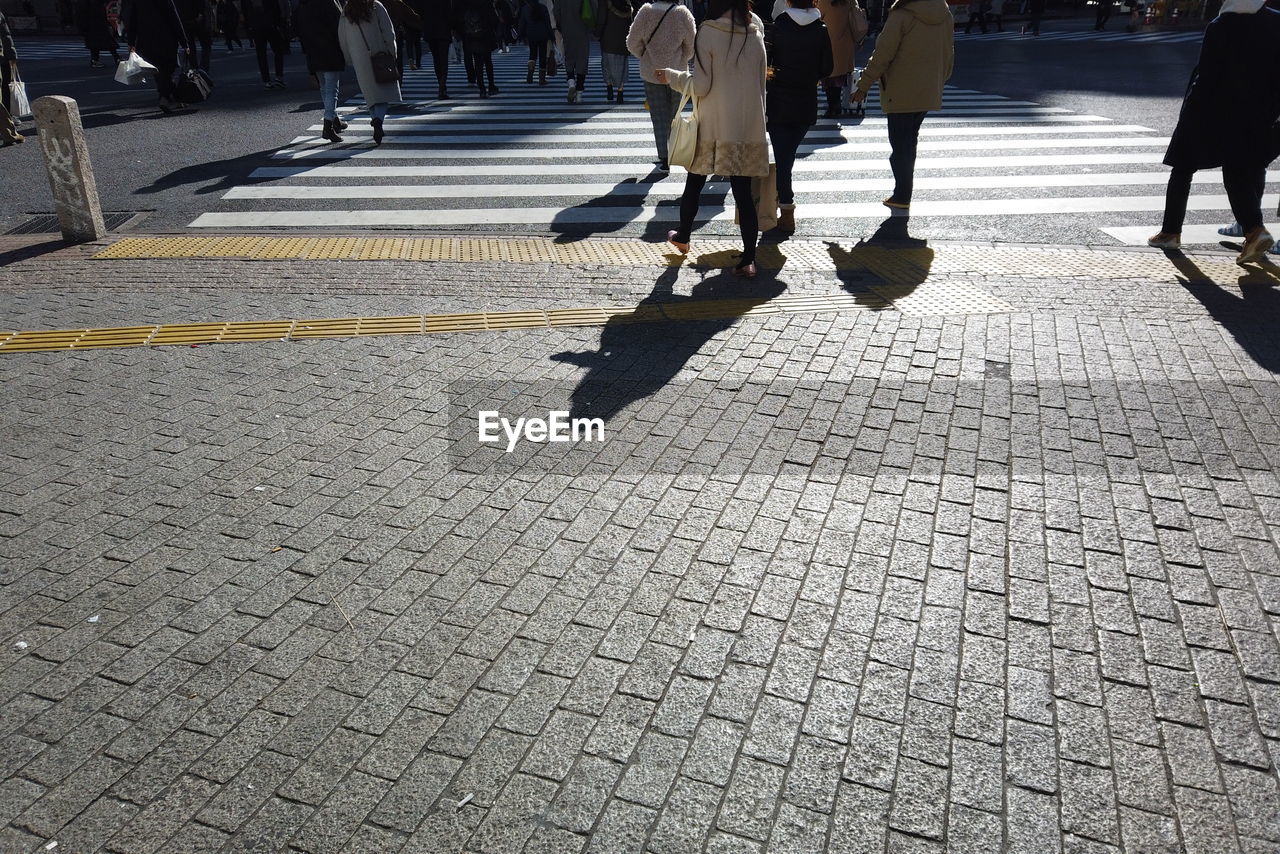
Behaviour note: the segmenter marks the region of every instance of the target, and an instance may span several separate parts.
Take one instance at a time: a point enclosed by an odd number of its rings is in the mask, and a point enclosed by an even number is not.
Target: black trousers
[[[889,160],[895,183],[893,198],[901,202],[910,202],[913,190],[914,169],[917,153],[919,130],[926,115],[925,111],[912,113],[891,113],[887,115],[888,137],[891,148]]]
[[[433,61],[434,72],[440,88],[445,88],[447,82],[449,54],[451,41],[447,39],[432,39],[427,42]]]
[[[496,88],[494,73],[494,68],[491,51],[487,50],[469,51],[475,75],[475,83],[482,88],[485,86],[484,79],[486,72],[488,76],[488,88]]]
[[[177,69],[176,54],[166,54],[167,61],[159,61],[150,57],[142,57],[157,68],[155,79],[157,91],[161,100],[177,100],[176,85],[174,79]]]
[[[548,55],[548,42],[545,40],[541,41],[529,41],[529,61],[535,63],[535,68],[541,69],[546,67]]]
[[[10,90],[10,84],[12,81],[10,65],[8,62],[0,62],[0,101],[7,112],[12,113],[12,106]]]
[[[269,82],[271,78],[268,71],[267,52],[269,46],[273,56],[275,74],[276,78],[284,78],[284,56],[288,47],[287,43],[278,32],[274,31],[259,31],[254,33],[254,43],[262,82]]]
[[[809,126],[801,124],[785,124],[774,122],[767,127],[776,160],[778,201],[780,205],[791,205],[794,201],[792,178],[793,168],[799,146],[807,133]]]
[[[734,203],[737,209],[743,245],[743,252],[739,267],[755,260],[759,228],[758,216],[751,191],[751,178],[747,176],[730,176],[730,182]],[[701,193],[709,176],[688,172],[685,187],[680,203],[680,224],[675,235],[681,243],[689,241],[699,205]]]
[[[1233,215],[1246,233],[1263,225],[1261,203],[1265,189],[1266,167],[1244,166],[1224,166],[1223,171],[1223,182]],[[1180,234],[1183,228],[1193,177],[1196,170],[1175,168],[1171,171],[1166,193],[1165,209],[1161,232],[1168,234]]]

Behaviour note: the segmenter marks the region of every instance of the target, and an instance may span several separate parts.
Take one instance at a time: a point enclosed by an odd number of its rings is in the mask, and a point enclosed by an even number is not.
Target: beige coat
[[[816,7],[820,12],[831,42],[833,62],[832,77],[842,76],[851,73],[854,68],[856,48],[849,13],[852,7],[852,0],[846,0],[845,5],[833,6],[831,0],[816,0]]]
[[[954,20],[944,0],[899,0],[893,6],[878,38],[874,52],[859,80],[858,91],[865,94],[874,82],[880,80],[880,105],[884,113],[911,113],[941,109],[944,83],[951,77],[954,58]]]
[[[397,46],[393,25],[385,7],[375,0],[372,9],[372,20],[354,23],[344,13],[339,20],[337,35],[347,64],[355,70],[358,82],[366,103],[370,106],[380,103],[399,103],[402,99],[398,81],[382,83],[376,81],[372,67],[371,54],[385,51],[397,55]]]
[[[731,24],[729,16],[704,22],[697,34],[693,73],[671,68],[665,69],[671,89],[682,94],[689,85],[698,104],[699,116],[698,140],[694,161],[689,171],[701,175],[744,176],[763,176],[768,174],[769,153],[765,127],[765,82],[766,64],[762,22],[753,13],[747,29]]]

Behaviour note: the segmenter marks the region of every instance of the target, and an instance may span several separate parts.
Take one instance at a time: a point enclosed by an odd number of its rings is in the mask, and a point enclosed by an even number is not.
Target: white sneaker
[[[1235,222],[1230,225],[1221,227],[1217,229],[1218,234],[1229,237],[1243,237],[1244,233],[1242,228],[1238,222]]]
[[[1168,234],[1161,232],[1148,239],[1147,244],[1152,247],[1164,249],[1176,249],[1180,248],[1180,234]]]

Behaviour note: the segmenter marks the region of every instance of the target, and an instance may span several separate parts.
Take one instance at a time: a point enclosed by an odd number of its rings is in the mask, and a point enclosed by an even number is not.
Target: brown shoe
[[[777,220],[777,229],[786,232],[791,233],[795,231],[795,227],[794,208],[784,208],[780,210]]]

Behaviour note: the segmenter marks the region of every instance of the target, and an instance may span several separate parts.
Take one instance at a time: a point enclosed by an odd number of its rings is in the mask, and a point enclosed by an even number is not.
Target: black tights
[[[754,261],[758,237],[758,217],[751,189],[751,176],[731,176],[729,180],[740,223],[743,246],[743,254],[738,266],[743,266]],[[689,241],[698,209],[701,193],[709,177],[690,172],[687,176],[685,188],[680,203],[680,224],[675,236],[682,244]]]
[[[489,88],[496,88],[494,76],[494,68],[491,51],[486,50],[470,51],[476,79],[475,83],[484,89],[484,78],[487,71]]]

